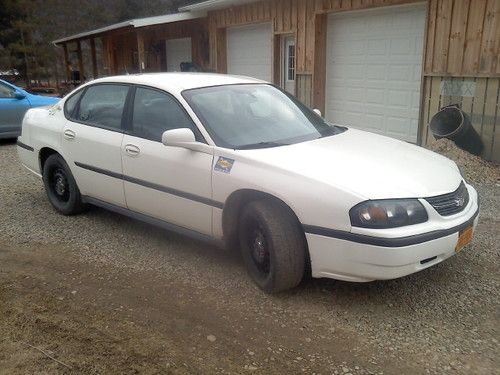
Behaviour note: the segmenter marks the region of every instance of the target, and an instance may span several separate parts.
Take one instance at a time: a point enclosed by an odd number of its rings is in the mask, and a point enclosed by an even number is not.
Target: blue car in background
[[[43,96],[32,94],[22,89],[3,80],[0,80],[0,139],[5,138],[14,138],[20,135],[22,122],[25,112],[29,109],[34,107],[47,106],[52,105],[58,102],[61,98]]]

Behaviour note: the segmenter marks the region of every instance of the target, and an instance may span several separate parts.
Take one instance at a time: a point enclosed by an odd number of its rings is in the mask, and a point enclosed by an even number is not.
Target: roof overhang
[[[201,11],[195,12],[184,12],[164,15],[131,20],[125,21],[104,27],[81,33],[55,40],[51,43],[57,45],[73,41],[91,38],[111,31],[130,28],[130,29],[143,27],[189,20],[205,17],[207,14]]]
[[[207,1],[202,1],[194,4],[181,7],[179,9],[180,12],[191,11],[207,11],[221,9],[227,7],[244,4],[256,1],[254,0],[205,0]]]

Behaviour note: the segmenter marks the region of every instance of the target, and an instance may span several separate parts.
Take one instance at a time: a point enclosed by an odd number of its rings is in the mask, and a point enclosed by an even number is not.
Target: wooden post
[[[82,52],[81,46],[81,42],[79,39],[77,42],[77,51],[79,68],[80,80],[82,83],[84,80],[84,68]]]
[[[70,63],[69,60],[68,48],[66,43],[63,44],[64,56],[65,71],[66,77],[66,81],[70,81],[71,79]]]
[[[112,49],[112,42],[110,38],[111,37],[102,37],[101,40],[102,40],[103,50],[104,70],[104,74],[107,75],[113,75],[114,73],[113,64],[114,64],[112,52],[111,47]]]
[[[218,28],[216,34],[216,72],[221,73],[227,73],[227,62],[226,29],[224,28]]]
[[[140,32],[137,32],[137,40],[138,54],[139,72],[144,72],[146,67],[145,56],[144,40],[144,36],[142,32],[138,31]]]
[[[283,40],[281,34],[275,34],[273,37],[273,49],[272,53],[273,57],[273,82],[275,85],[282,86],[283,82],[282,77],[283,64],[282,57],[282,44]]]
[[[314,48],[313,83],[312,81],[313,91],[312,103],[313,107],[319,109],[324,115],[326,106],[325,102],[326,88],[326,45],[327,39],[326,35],[327,27],[327,18],[326,14],[316,15],[315,21]]]
[[[92,67],[92,71],[93,77],[95,80],[98,76],[98,72],[97,61],[96,52],[95,39],[91,37],[90,42],[91,51]]]

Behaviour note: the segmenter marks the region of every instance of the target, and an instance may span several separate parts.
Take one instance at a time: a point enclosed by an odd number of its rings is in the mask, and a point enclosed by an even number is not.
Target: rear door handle
[[[65,139],[69,140],[73,140],[75,138],[76,134],[75,132],[69,129],[65,129],[63,133]]]
[[[134,157],[139,155],[140,153],[140,149],[136,146],[131,144],[127,144],[125,147],[125,151],[129,156],[133,156]]]

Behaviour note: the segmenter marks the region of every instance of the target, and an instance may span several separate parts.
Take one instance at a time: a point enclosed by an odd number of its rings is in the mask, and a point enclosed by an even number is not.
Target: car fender
[[[353,193],[297,174],[280,168],[270,164],[266,164],[238,154],[229,150],[224,150],[227,152],[215,154],[213,170],[213,200],[221,203],[222,207],[230,196],[236,192],[242,190],[261,192],[270,195],[283,202],[292,210],[302,225],[315,225],[347,231],[352,230],[348,212],[351,207],[365,199]],[[223,233],[222,222],[223,207],[214,214],[214,234],[217,238],[221,238]],[[221,171],[217,166],[221,157],[233,164],[229,170]]]

